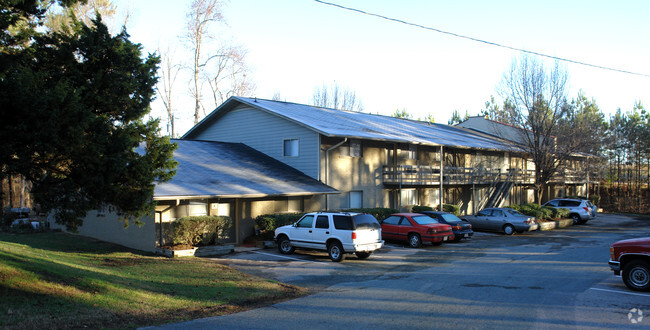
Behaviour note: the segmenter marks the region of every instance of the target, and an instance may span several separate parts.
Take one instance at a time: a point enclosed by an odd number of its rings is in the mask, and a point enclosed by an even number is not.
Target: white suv
[[[560,208],[567,208],[570,212],[570,216],[573,220],[574,224],[584,224],[589,220],[595,218],[596,215],[595,208],[588,200],[575,199],[563,198],[558,199],[554,199],[549,201],[542,206],[546,206]]]
[[[278,244],[279,251],[283,254],[289,254],[294,252],[295,248],[302,248],[327,251],[332,261],[339,262],[343,260],[346,253],[355,253],[358,258],[363,259],[367,258],[376,250],[381,248],[384,242],[381,238],[381,227],[376,218],[368,214],[332,212],[313,212],[304,215],[300,220],[292,225],[280,227],[275,230],[275,238]]]

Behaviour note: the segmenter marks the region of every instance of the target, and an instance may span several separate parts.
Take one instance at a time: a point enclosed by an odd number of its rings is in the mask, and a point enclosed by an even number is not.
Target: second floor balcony
[[[444,167],[442,173],[443,185],[456,185],[489,184],[508,181],[518,185],[533,185],[535,182],[535,170],[510,169],[504,170],[500,169],[488,168]],[[385,185],[422,186],[436,186],[440,185],[441,175],[440,167],[433,166],[413,165],[398,165],[396,166],[383,166],[382,180]],[[587,182],[587,178],[583,171],[563,169],[557,172],[549,182],[554,183],[579,184]]]

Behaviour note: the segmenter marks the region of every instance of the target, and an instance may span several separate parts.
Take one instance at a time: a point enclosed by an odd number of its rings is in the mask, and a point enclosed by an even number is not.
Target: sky
[[[364,112],[391,115],[398,109],[404,109],[416,119],[432,114],[436,122],[446,124],[454,110],[476,116],[493,94],[500,101],[499,85],[514,59],[521,56],[520,52],[337,8],[311,0],[232,0],[222,9],[226,24],[212,26],[213,43],[223,40],[242,46],[247,50],[246,60],[256,87],[255,97],[270,99],[278,92],[285,101],[309,104],[317,87],[335,84],[354,91],[362,103]],[[650,19],[650,1],[642,0],[618,1],[582,0],[509,1],[329,0],[336,4],[482,40],[582,62],[650,75]],[[114,0],[120,13],[129,12],[127,28],[131,41],[141,44],[145,53],[170,48],[178,61],[190,60],[191,55],[182,37],[191,0]],[[575,98],[579,91],[593,99],[607,117],[617,110],[630,111],[638,100],[647,108],[650,104],[650,77],[604,70],[566,62],[558,62],[569,74],[569,98]],[[176,79],[174,100],[178,131],[180,135],[192,127],[194,106],[189,94],[189,74],[186,70]],[[163,133],[166,133],[165,109],[159,99],[152,102],[152,115],[162,117]],[[544,60],[547,66],[553,65],[553,60]]]

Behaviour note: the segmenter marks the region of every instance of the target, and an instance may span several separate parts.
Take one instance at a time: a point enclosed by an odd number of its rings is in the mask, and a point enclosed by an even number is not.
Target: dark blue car
[[[437,220],[439,223],[451,225],[455,237],[454,241],[458,242],[459,241],[464,238],[471,238],[473,235],[472,225],[467,221],[461,219],[451,213],[446,212],[432,211],[424,211],[419,213],[425,214]]]

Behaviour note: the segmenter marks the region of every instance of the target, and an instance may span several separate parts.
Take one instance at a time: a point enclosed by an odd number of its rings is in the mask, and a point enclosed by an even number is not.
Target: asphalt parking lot
[[[478,233],[471,240],[413,249],[392,241],[368,259],[361,260],[350,254],[343,263],[332,263],[325,252],[299,251],[291,255],[282,255],[274,249],[248,249],[214,260],[252,274],[308,288],[312,295],[267,307],[231,315],[198,320],[165,326],[169,328],[210,327],[244,329],[267,328],[346,328],[350,327],[391,329],[401,327],[426,328],[609,328],[650,327],[650,294],[631,291],[608,269],[609,244],[620,239],[650,236],[650,220],[624,216],[601,214],[597,219],[585,225],[545,232],[534,232],[509,236],[491,233]]]

